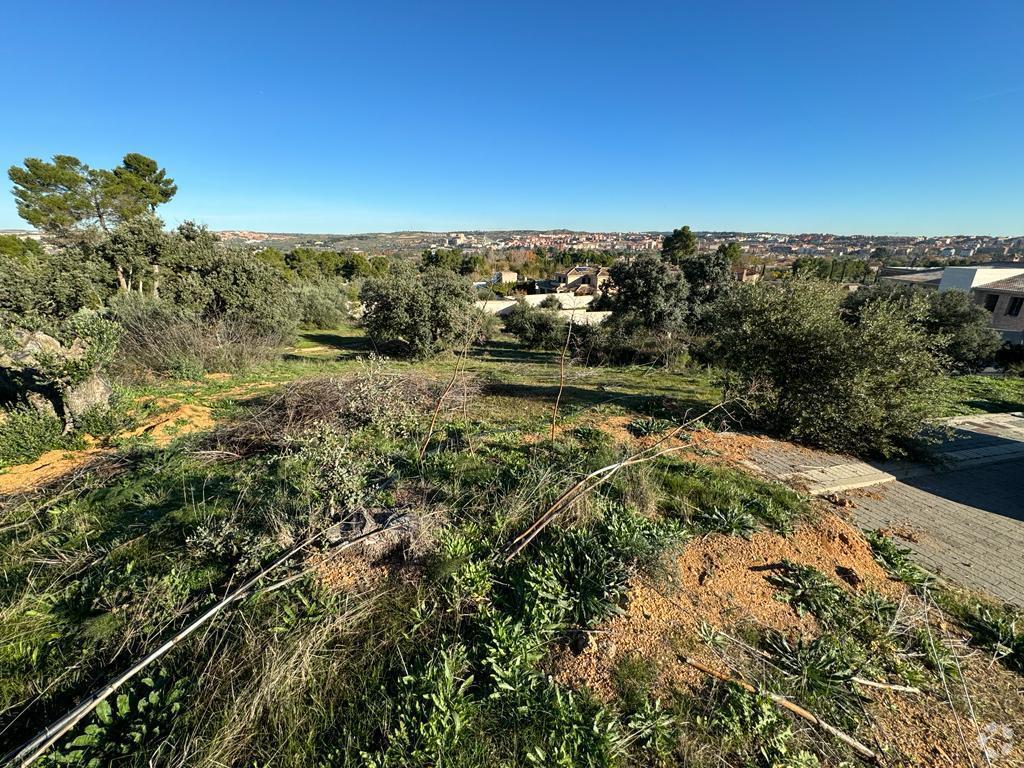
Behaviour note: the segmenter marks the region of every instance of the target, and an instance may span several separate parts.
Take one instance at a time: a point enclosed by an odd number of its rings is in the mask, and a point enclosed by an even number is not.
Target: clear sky
[[[858,232],[1024,234],[1024,1],[854,0],[672,2],[523,0],[314,2],[129,2],[5,2],[0,23],[0,160],[5,168],[27,157],[70,153],[95,166],[113,166],[127,150],[155,157],[179,183],[179,195],[161,213],[170,225],[191,217],[217,228],[318,232],[521,228],[666,229],[686,223],[697,229]],[[23,227],[7,194],[0,199],[0,227]]]

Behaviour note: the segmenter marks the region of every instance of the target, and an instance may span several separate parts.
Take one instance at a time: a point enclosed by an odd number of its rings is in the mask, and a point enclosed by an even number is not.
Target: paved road
[[[959,583],[979,589],[1008,602],[1024,605],[1024,416],[1005,414],[950,420],[955,433],[942,447],[946,460],[941,467],[904,463],[868,464],[832,454],[795,448],[782,442],[752,457],[752,464],[761,471],[816,494],[835,493],[849,497],[856,506],[851,510],[855,521],[864,528],[895,528],[918,540],[904,543],[924,566]]]

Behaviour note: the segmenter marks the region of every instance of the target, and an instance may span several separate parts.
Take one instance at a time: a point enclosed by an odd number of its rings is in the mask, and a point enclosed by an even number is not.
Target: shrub
[[[916,319],[927,308],[916,299],[909,307],[882,299],[865,306],[856,325],[845,322],[841,308],[843,289],[824,284],[796,279],[783,285],[759,284],[741,286],[720,303],[712,348],[728,373],[725,383],[726,395],[746,393],[749,410],[757,423],[773,433],[829,449],[860,454],[891,455],[905,453],[921,432],[923,421],[933,415],[938,399],[942,361]]]
[[[46,451],[60,449],[75,449],[83,446],[80,436],[64,433],[64,426],[60,419],[29,408],[16,408],[5,412],[0,412],[0,467],[33,461]]]
[[[339,327],[346,318],[346,295],[342,286],[331,283],[303,283],[295,289],[295,293],[299,317],[301,325],[308,328],[323,329],[330,329]]]
[[[533,348],[555,349],[564,344],[567,325],[553,309],[533,307],[520,300],[504,318],[505,330],[514,336],[525,346]]]
[[[958,291],[930,291],[917,287],[880,283],[868,288],[863,288],[849,295],[843,302],[844,310],[850,314],[852,320],[856,322],[867,307],[878,301],[888,301],[910,310],[914,302],[924,302],[928,310],[920,314],[911,313],[912,320],[932,338],[936,346],[942,348],[952,369],[959,372],[979,371],[994,360],[1000,347],[1000,335],[991,327],[989,314],[973,301],[969,293]]]
[[[131,378],[145,378],[151,375],[169,375],[197,378],[210,371],[236,371],[272,359],[290,335],[290,330],[269,328],[226,317],[205,319],[196,313],[180,309],[165,301],[137,296],[122,296],[112,303],[112,316],[122,330],[112,368],[115,373]]]
[[[281,273],[271,265],[247,252],[225,249],[217,243],[216,237],[205,229],[186,223],[176,233],[167,263],[169,270],[160,289],[160,296],[176,307],[209,322],[223,321],[234,327],[244,326],[249,333],[285,336],[293,332],[297,317],[295,298]]]
[[[438,268],[429,268],[420,273],[406,266],[394,270],[388,277],[367,279],[359,295],[364,309],[363,319],[368,335],[374,344],[390,348],[401,356],[422,357],[453,348],[473,330],[473,295],[468,282],[451,271]]]
[[[668,367],[675,365],[687,353],[688,341],[686,335],[680,332],[674,333],[648,329],[637,323],[632,315],[614,315],[601,325],[575,325],[570,343],[574,358],[588,365],[599,365],[662,364]]]

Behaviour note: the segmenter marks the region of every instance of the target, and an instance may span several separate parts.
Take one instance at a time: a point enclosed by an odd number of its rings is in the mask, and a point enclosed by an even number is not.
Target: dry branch
[[[620,470],[626,467],[650,461],[667,454],[685,449],[688,445],[677,445],[659,449],[662,444],[676,436],[683,430],[705,418],[717,410],[724,410],[735,398],[716,405],[696,417],[681,424],[650,446],[621,461],[606,466],[592,472],[567,489],[528,527],[510,541],[505,559],[506,563],[512,560],[535,539],[550,522],[574,502],[612,477]]]
[[[719,672],[685,656],[678,655],[679,661],[707,675],[722,681],[736,685],[749,693],[766,696],[775,703],[825,731],[856,751],[861,757],[870,762],[877,764],[879,760],[875,752],[853,737],[824,721],[809,711],[778,694],[768,691],[761,690],[750,684],[725,673]]]
[[[466,357],[469,347],[468,342],[456,362],[456,365],[451,378],[446,386],[437,399],[425,438],[419,452],[419,458],[421,462],[425,455],[436,424],[437,419],[443,404],[455,384]]]
[[[565,380],[565,361],[572,335],[573,323],[575,315],[575,306],[569,320],[565,343],[562,350],[559,362],[559,389],[552,410],[551,433],[551,441],[555,441],[556,431],[557,416],[561,398],[563,393]]]
[[[291,548],[236,589],[232,591],[156,649],[134,664],[103,687],[94,692],[76,707],[49,725],[30,740],[6,755],[0,761],[5,765],[27,766],[39,758],[59,739],[69,731],[126,682],[181,643],[194,632],[231,605],[248,597],[260,581],[273,571],[323,537],[327,531],[320,531]],[[344,549],[394,527],[397,522],[393,519],[383,526],[344,542],[335,551]]]

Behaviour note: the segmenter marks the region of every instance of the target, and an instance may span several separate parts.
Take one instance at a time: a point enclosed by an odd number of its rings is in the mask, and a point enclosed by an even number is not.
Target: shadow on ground
[[[620,406],[639,415],[678,419],[700,413],[708,409],[707,402],[694,399],[676,398],[662,395],[632,394],[619,392],[599,385],[593,388],[567,385],[562,389],[560,404],[567,409],[592,407],[605,404]],[[553,403],[558,396],[559,388],[557,384],[543,385],[493,382],[486,385],[485,392],[491,395],[524,399],[532,401],[542,400]]]

